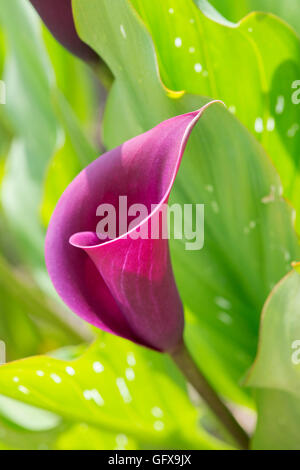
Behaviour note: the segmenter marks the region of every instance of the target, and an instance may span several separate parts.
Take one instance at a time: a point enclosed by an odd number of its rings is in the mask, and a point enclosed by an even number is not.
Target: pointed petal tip
[[[223,107],[226,107],[225,103],[221,100],[212,100],[207,103],[200,108],[190,113],[186,113],[195,117],[194,118],[189,125],[186,130],[186,137],[188,137],[191,131],[194,127],[198,121],[202,116],[208,108],[209,108],[214,104],[221,104],[225,106]]]
[[[214,104],[218,104],[217,103],[224,105],[224,107],[226,107],[225,103],[221,100],[214,100],[210,101],[204,105],[198,110],[197,111],[197,117],[200,118],[205,111]]]

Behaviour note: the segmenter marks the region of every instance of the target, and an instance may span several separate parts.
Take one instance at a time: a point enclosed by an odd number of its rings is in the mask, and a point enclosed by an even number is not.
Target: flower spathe
[[[30,0],[30,1],[53,36],[67,49],[76,56],[88,61],[94,61],[98,59],[97,54],[79,38],[75,26],[72,8],[72,0]]]
[[[46,239],[46,262],[49,274],[58,293],[71,310],[88,322],[99,328],[156,350],[172,352],[181,345],[184,322],[182,305],[174,278],[167,239],[144,239],[137,235],[155,214],[151,209],[152,204],[156,204],[158,209],[163,204],[167,203],[190,132],[209,103],[197,111],[175,117],[163,122],[151,130],[128,141],[98,158],[78,175],[64,192],[58,203],[50,222]],[[131,230],[137,237],[128,236],[127,232],[112,240],[100,241],[95,232],[99,218],[96,214],[98,206],[105,203],[118,207],[120,195],[127,196],[128,204],[144,204],[148,209],[150,215]]]

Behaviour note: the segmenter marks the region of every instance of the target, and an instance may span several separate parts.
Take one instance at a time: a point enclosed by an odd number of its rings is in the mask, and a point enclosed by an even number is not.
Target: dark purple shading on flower
[[[84,60],[97,60],[98,58],[97,54],[87,45],[80,39],[76,31],[72,9],[72,0],[29,0],[35,8],[47,27],[56,39],[67,49],[72,53]]]
[[[163,122],[151,130],[128,141],[119,147],[104,154],[82,171],[68,187],[60,199],[50,222],[46,240],[46,262],[49,274],[58,293],[67,305],[83,319],[99,328],[156,350],[172,352],[181,345],[184,325],[182,305],[174,279],[170,258],[168,240],[162,238],[156,239],[131,238],[125,233],[112,240],[101,242],[95,233],[99,219],[96,215],[97,206],[106,202],[118,208],[120,196],[128,196],[128,207],[133,204],[144,204],[149,211],[149,218],[142,221],[131,230],[138,235],[149,221],[153,221],[157,213],[151,212],[151,204],[157,204],[157,210],[168,200],[190,132],[209,103],[200,110],[175,117]]]

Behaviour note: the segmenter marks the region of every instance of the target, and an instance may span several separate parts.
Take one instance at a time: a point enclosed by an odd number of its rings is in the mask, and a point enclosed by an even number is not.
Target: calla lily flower
[[[80,39],[76,31],[72,9],[72,0],[29,0],[34,7],[47,27],[56,39],[68,50],[75,55],[84,60],[94,61],[98,59],[97,54],[87,45]]]
[[[88,322],[101,329],[158,351],[171,352],[182,346],[184,321],[182,305],[174,278],[170,258],[168,240],[160,236],[155,239],[140,236],[149,221],[156,223],[158,211],[168,200],[190,133],[203,112],[212,103],[208,103],[200,110],[175,117],[163,122],[149,131],[130,140],[101,156],[82,171],[67,188],[58,203],[50,222],[46,239],[46,262],[49,274],[58,293],[71,310]],[[124,231],[114,239],[100,240],[95,229],[100,219],[96,215],[99,204],[109,204],[118,209],[120,196],[127,196],[128,205],[143,204],[148,210],[148,216],[138,222],[128,231]]]

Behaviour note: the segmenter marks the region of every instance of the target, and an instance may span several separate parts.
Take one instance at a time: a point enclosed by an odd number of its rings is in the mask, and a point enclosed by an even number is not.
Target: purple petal
[[[83,319],[99,328],[160,351],[172,351],[181,344],[184,323],[182,306],[173,275],[170,259],[168,240],[162,238],[156,239],[131,238],[126,232],[117,238],[101,242],[96,234],[96,226],[100,219],[96,215],[97,206],[106,202],[118,208],[120,196],[128,196],[128,206],[138,203],[146,205],[150,215],[130,231],[136,234],[145,229],[149,221],[155,223],[157,212],[151,212],[151,204],[157,204],[157,210],[168,200],[190,132],[209,103],[199,111],[175,117],[163,122],[153,129],[128,141],[119,147],[102,155],[79,174],[62,195],[50,222],[46,240],[46,262],[49,273],[57,292],[68,306]]]
[[[35,8],[47,27],[56,39],[67,49],[72,53],[85,60],[95,60],[99,58],[94,51],[80,39],[75,28],[72,7],[72,0],[29,0]]]

